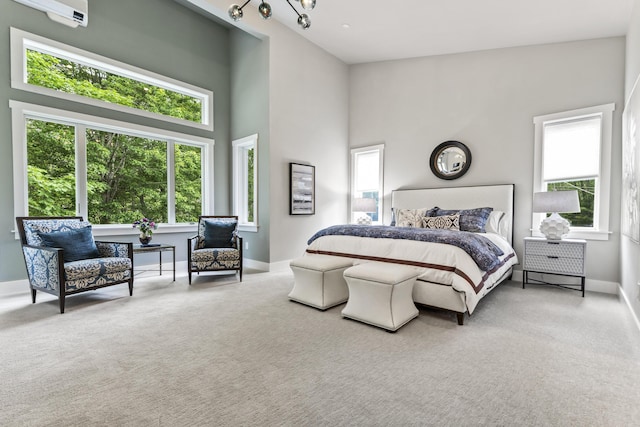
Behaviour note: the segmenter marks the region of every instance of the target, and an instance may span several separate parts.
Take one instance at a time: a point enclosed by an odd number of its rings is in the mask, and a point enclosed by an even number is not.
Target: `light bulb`
[[[310,19],[308,15],[303,13],[303,14],[300,15],[297,22],[301,27],[303,29],[307,29],[310,27],[311,23]]]
[[[235,21],[239,21],[243,16],[243,12],[241,8],[236,4],[232,4],[229,9],[228,12],[229,16]]]
[[[259,12],[264,19],[269,19],[272,15],[272,10],[271,6],[263,1],[258,8]]]
[[[300,3],[303,8],[307,10],[313,10],[316,4],[316,0],[300,0]]]

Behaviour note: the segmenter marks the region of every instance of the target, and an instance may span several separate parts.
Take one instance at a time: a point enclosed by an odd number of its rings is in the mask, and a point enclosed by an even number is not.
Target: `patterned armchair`
[[[238,272],[240,283],[242,279],[243,260],[242,247],[242,238],[237,234],[238,216],[200,216],[198,224],[198,234],[187,239],[188,257],[188,267],[189,285],[192,280],[192,272],[215,271],[234,270]]]
[[[36,303],[36,290],[59,296],[60,313],[64,313],[65,296],[121,283],[128,283],[130,297],[133,291],[133,248],[131,243],[123,243],[94,241],[91,232],[91,224],[80,217],[17,217],[16,219],[29,281],[33,303]]]

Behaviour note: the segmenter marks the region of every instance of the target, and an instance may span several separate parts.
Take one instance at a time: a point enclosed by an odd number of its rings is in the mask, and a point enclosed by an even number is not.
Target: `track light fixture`
[[[243,8],[252,0],[248,0],[240,6],[236,4],[231,5],[228,11],[229,16],[235,21],[241,20],[243,16]],[[300,14],[292,4],[290,0],[285,0],[291,7],[298,16],[298,24],[302,29],[306,29],[310,27],[311,23],[309,16],[305,13]],[[272,15],[272,9],[269,3],[262,0],[258,8],[260,15],[265,19],[269,19]],[[308,10],[312,10],[316,4],[316,0],[293,0],[300,3],[303,9]]]

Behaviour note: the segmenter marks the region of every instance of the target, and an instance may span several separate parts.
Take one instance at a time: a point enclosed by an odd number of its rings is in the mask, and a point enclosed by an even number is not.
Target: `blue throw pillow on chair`
[[[69,262],[86,259],[100,257],[100,254],[93,238],[91,225],[86,227],[64,231],[45,233],[38,233],[45,246],[50,247],[63,249],[64,262]]]
[[[237,221],[204,220],[204,248],[234,248],[234,243],[235,233]]]

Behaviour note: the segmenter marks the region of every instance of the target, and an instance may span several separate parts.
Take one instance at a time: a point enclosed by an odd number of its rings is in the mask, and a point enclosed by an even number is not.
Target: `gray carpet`
[[[137,278],[133,297],[128,296],[125,284],[68,298],[66,314],[60,316],[54,297],[40,293],[34,306],[25,287],[0,286],[0,426],[219,426],[382,425],[623,426],[638,425],[640,418],[640,334],[625,306],[615,296],[588,292],[584,299],[578,292],[541,286],[522,288],[519,283],[506,282],[486,297],[464,327],[457,325],[453,314],[421,307],[420,316],[394,334],[340,317],[341,306],[322,312],[287,300],[293,280],[291,273],[246,272],[243,284],[235,283],[235,276],[198,276],[190,288],[185,276],[172,283],[168,275]]]

